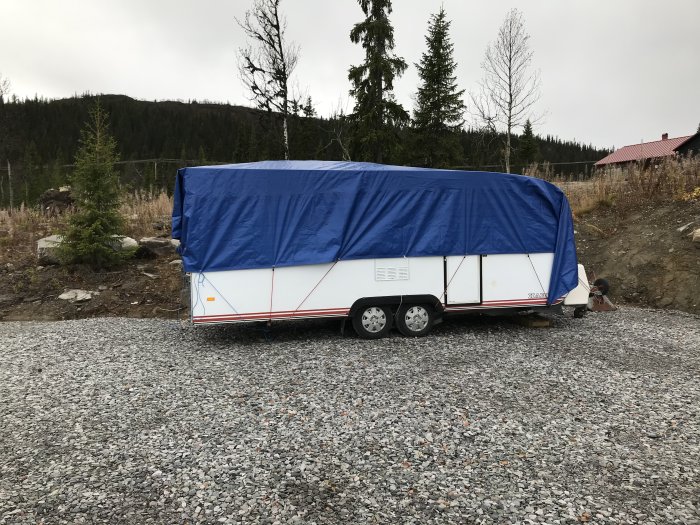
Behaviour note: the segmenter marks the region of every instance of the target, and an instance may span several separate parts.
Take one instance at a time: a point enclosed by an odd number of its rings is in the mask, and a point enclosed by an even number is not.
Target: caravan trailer
[[[206,324],[330,317],[349,318],[360,337],[379,339],[395,327],[405,336],[424,336],[445,314],[547,308],[559,305],[582,307],[588,302],[589,288],[584,268],[577,263],[571,211],[563,191],[542,180],[510,174],[415,168],[364,163],[307,161],[269,161],[234,165],[183,168],[177,173],[173,219],[173,237],[179,239],[184,268],[190,278],[190,314],[193,324]]]

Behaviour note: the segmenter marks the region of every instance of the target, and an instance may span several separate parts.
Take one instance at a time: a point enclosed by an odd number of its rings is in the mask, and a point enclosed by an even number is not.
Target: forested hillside
[[[101,95],[101,105],[110,113],[111,130],[118,144],[122,182],[127,189],[157,189],[170,187],[177,167],[196,164],[241,162],[283,158],[280,123],[277,115],[250,108],[222,104],[191,102],[155,102],[136,100],[122,95]],[[79,144],[80,131],[88,117],[88,110],[94,103],[95,96],[81,96],[62,100],[29,99],[0,102],[0,206],[8,206],[12,192],[13,204],[33,204],[43,190],[67,183],[74,156]],[[348,149],[351,158],[355,158],[348,122],[295,115],[290,118],[290,155],[292,159],[340,160],[344,157],[340,142]],[[599,160],[607,152],[573,142],[535,135],[524,141],[514,136],[514,171],[521,172],[525,164],[534,161],[554,163],[559,172],[585,172],[586,164],[561,165],[557,164]],[[501,169],[502,136],[472,130],[458,132],[463,161],[457,167],[497,171]],[[424,166],[426,157],[411,127],[394,130],[399,136],[400,147],[392,152],[386,163]]]

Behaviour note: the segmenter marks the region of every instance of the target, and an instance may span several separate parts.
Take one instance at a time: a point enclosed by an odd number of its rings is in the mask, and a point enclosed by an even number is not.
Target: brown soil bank
[[[577,219],[575,226],[579,261],[586,266],[587,273],[606,278],[610,283],[611,289],[610,296],[614,302],[623,302],[700,313],[700,244],[692,242],[688,235],[694,228],[700,228],[700,201],[691,201],[642,206],[623,216],[614,208],[600,208]],[[692,222],[691,226],[679,233],[680,228]]]
[[[5,264],[0,267],[0,321],[45,321],[101,317],[151,317],[174,318],[187,315],[187,310],[181,308],[180,299],[182,280],[180,268],[169,264],[167,258],[147,261],[133,260],[119,268],[106,272],[95,272],[85,267],[37,266],[36,260]],[[68,289],[79,289],[100,292],[88,301],[72,303],[57,297]]]

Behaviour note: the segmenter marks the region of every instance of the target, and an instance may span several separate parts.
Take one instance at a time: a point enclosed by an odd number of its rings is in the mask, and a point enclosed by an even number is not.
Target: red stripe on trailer
[[[522,299],[524,298],[516,299],[506,299],[487,301],[483,301],[484,304],[496,302],[534,302],[532,301],[538,302],[542,302],[542,301],[546,302],[547,298],[545,297],[530,297],[532,298]]]
[[[238,314],[228,314],[197,316],[192,317],[193,322],[197,324],[222,322],[279,319],[334,317],[345,316],[350,312],[350,308],[334,308],[332,309],[298,310],[294,310],[270,312],[253,312]],[[477,305],[461,306],[445,306],[445,311],[459,311],[475,309],[500,308],[523,306],[529,306],[546,305],[547,299],[517,299],[493,301],[485,301],[481,304]],[[553,304],[559,304],[563,299],[560,299]]]
[[[445,311],[458,311],[494,308],[503,308],[523,306],[545,306],[547,303],[546,299],[519,299],[517,300],[486,301],[479,305],[451,306],[445,306]],[[553,305],[560,304],[563,300],[563,298],[554,302]]]
[[[215,321],[219,319],[230,319],[253,320],[261,320],[283,318],[292,318],[304,316],[343,315],[347,315],[348,311],[344,310],[342,311],[307,312],[302,312],[283,314],[276,314],[276,313],[261,315],[236,314],[217,316],[206,316],[193,318],[193,322],[206,321]]]
[[[307,310],[290,311],[268,312],[262,312],[235,314],[227,314],[203,316],[194,316],[192,321],[196,323],[243,320],[256,320],[277,319],[307,317],[338,316],[343,316],[349,314],[349,308],[337,308],[335,309]]]
[[[274,311],[272,312],[268,311],[260,312],[248,312],[237,314],[224,314],[212,315],[194,316],[194,318],[203,318],[224,317],[228,317],[234,315],[252,315],[257,316],[259,315],[268,316],[271,314],[292,314],[299,313],[316,312],[339,311],[349,311],[349,308],[334,308],[330,309],[323,309],[301,310]]]
[[[229,322],[248,321],[284,320],[287,319],[301,319],[322,318],[343,317],[347,316],[347,312],[343,313],[333,313],[311,314],[303,314],[279,316],[253,317],[240,316],[220,317],[212,319],[193,319],[193,324],[209,324]]]

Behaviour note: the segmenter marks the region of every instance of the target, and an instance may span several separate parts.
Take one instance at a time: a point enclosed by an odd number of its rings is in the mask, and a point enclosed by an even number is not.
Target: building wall
[[[700,133],[698,133],[678,148],[677,151],[681,156],[686,156],[689,154],[700,155]]]

